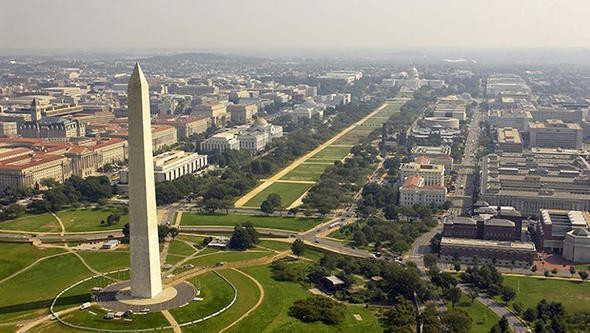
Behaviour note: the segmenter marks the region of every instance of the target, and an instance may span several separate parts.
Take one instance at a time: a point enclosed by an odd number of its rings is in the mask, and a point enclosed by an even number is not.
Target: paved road
[[[406,256],[406,260],[414,262],[420,270],[422,277],[427,283],[431,283],[429,276],[426,274],[425,269],[423,262],[423,258],[425,254],[432,253],[432,250],[430,246],[430,241],[437,233],[442,232],[442,225],[439,224],[435,227],[426,233],[417,238],[412,245],[412,247]],[[438,311],[445,311],[446,307],[444,303],[438,294],[434,294],[433,300],[437,307]]]
[[[457,173],[457,178],[455,182],[455,193],[449,197],[453,205],[450,211],[450,215],[461,215],[467,209],[471,208],[472,204],[472,197],[475,189],[474,186],[475,174],[478,162],[475,156],[478,148],[478,140],[481,130],[479,124],[481,118],[481,114],[479,108],[475,108],[469,126],[467,137],[465,143],[463,156],[460,164],[456,164],[453,168]]]
[[[505,316],[508,321],[510,328],[513,333],[522,333],[531,332],[523,322],[503,305],[490,298],[487,296],[480,293],[476,299],[486,306],[497,315],[501,317]],[[458,284],[458,286],[464,293],[469,294],[470,288],[463,284]]]

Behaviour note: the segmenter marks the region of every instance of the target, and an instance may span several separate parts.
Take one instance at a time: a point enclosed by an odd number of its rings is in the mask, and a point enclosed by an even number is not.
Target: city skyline
[[[590,48],[590,24],[584,17],[587,4],[583,1],[552,2],[525,0],[515,4],[506,0],[492,2],[456,0],[450,1],[419,0],[411,3],[397,3],[382,1],[301,1],[287,5],[278,5],[266,0],[245,3],[232,1],[194,3],[186,1],[176,1],[174,6],[158,4],[152,1],[100,2],[80,2],[69,0],[46,2],[36,0],[23,2],[3,2],[2,7],[7,9],[0,18],[0,27],[11,32],[0,37],[0,48],[4,50],[26,50],[34,53],[47,50],[118,51],[169,50],[179,51],[282,52],[296,51],[300,53],[324,51],[382,52],[407,49],[414,50],[430,49],[581,48]],[[39,27],[49,27],[48,33],[39,33]],[[29,24],[21,24],[24,17]]]

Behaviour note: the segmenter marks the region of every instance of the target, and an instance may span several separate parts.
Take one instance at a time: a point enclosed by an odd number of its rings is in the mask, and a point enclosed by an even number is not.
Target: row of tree
[[[344,162],[336,161],[333,166],[328,167],[321,176],[317,183],[310,189],[307,195],[303,200],[303,208],[315,209],[321,214],[326,214],[337,208],[342,204],[352,202],[353,194],[359,190],[359,184],[364,183],[367,177],[372,171],[372,167],[377,160],[378,150],[370,145],[357,145],[351,149],[352,157],[347,158]]]

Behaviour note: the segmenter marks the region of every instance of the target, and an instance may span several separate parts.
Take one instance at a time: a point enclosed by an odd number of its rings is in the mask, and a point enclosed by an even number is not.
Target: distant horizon
[[[286,3],[267,0],[254,0],[246,2],[236,0],[206,1],[177,0],[165,3],[155,0],[100,1],[58,0],[54,1],[36,0],[17,1],[0,0],[0,29],[8,33],[0,34],[0,50],[26,50],[31,53],[46,50],[106,50],[110,52],[144,52],[148,50],[194,50],[237,51],[291,52],[317,50],[338,50],[348,52],[430,49],[436,48],[451,49],[590,48],[590,21],[586,18],[589,7],[587,0],[554,1],[550,0],[498,0],[494,1],[474,0],[416,0],[409,2],[378,0],[304,0]]]
[[[124,55],[143,55],[148,56],[190,54],[222,54],[238,56],[254,56],[258,57],[273,56],[285,57],[294,54],[298,56],[339,56],[343,53],[352,57],[369,57],[408,53],[432,55],[455,54],[459,57],[463,56],[492,54],[500,52],[519,53],[527,54],[532,52],[545,51],[553,53],[590,52],[590,47],[565,46],[559,47],[537,47],[533,46],[529,47],[447,47],[429,46],[419,47],[413,47],[390,49],[376,49],[364,48],[360,49],[338,48],[317,48],[313,49],[301,48],[294,49],[288,48],[278,48],[271,50],[266,50],[246,48],[214,48],[210,49],[204,48],[164,48],[152,47],[123,49],[119,48],[0,48],[0,56],[9,56],[13,55],[32,56],[70,55],[85,54]]]

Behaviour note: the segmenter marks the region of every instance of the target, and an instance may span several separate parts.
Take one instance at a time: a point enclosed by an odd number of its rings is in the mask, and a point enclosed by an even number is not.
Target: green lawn
[[[48,312],[48,307],[54,296],[71,284],[91,274],[82,264],[76,256],[72,254],[66,254],[66,255],[50,258],[41,262],[30,269],[12,279],[0,284],[0,322],[4,322],[27,319]]]
[[[378,128],[364,127],[360,126],[356,128],[355,128],[337,140],[334,144],[342,145],[347,144],[356,144],[360,141],[359,140],[366,137],[375,130]]]
[[[41,249],[29,244],[5,243],[0,243],[0,280],[28,266],[38,259],[52,255],[65,252],[64,250],[55,248]]]
[[[233,270],[224,270],[219,272],[222,275],[230,281],[238,290],[238,296],[236,301],[233,306],[220,315],[200,323],[183,327],[182,331],[186,333],[217,332],[226,327],[237,319],[256,304],[260,296],[259,290],[252,280],[238,272]],[[246,333],[251,331],[242,331]],[[259,331],[258,329],[253,332]]]
[[[260,250],[261,251],[255,250],[257,251],[222,251],[217,253],[209,254],[211,255],[198,256],[186,262],[186,264],[192,264],[196,267],[205,266],[213,266],[221,261],[226,263],[240,261],[251,260],[260,258],[268,256],[272,254],[271,252]]]
[[[320,250],[313,248],[309,246],[306,246],[303,254],[302,257],[318,262],[318,261],[327,253]]]
[[[332,146],[328,146],[316,154],[307,161],[311,162],[316,161],[333,161],[340,160],[350,153],[351,147]]]
[[[320,177],[326,168],[332,165],[332,163],[328,164],[303,163],[294,169],[280,179],[286,180],[309,181],[317,181]]]
[[[107,208],[97,208],[95,209],[68,209],[56,212],[56,214],[61,220],[67,232],[101,231],[102,230],[121,229],[128,221],[128,215],[117,209]],[[101,225],[101,220],[106,221],[108,216],[113,213],[120,215],[120,221],[114,225],[108,226],[106,223]]]
[[[180,261],[187,258],[185,257],[187,256],[182,256],[170,254],[167,255],[165,262],[167,264],[169,264],[173,265]]]
[[[87,263],[90,267],[100,272],[104,273],[115,270],[129,267],[129,263],[130,255],[129,251],[125,250],[107,251],[100,251],[82,251],[78,253]]]
[[[471,302],[471,300],[466,294],[462,293],[461,300],[455,305],[455,309],[459,309],[464,311],[468,313],[472,319],[472,325],[470,331],[472,333],[489,332],[492,327],[497,324],[500,319],[496,314],[480,302],[478,301]],[[450,302],[445,301],[446,307],[451,308]]]
[[[269,248],[278,251],[282,252],[285,251],[290,250],[291,246],[291,244],[286,242],[275,241],[269,240],[261,240],[257,245],[265,248]]]
[[[190,245],[184,242],[177,239],[176,238],[169,246],[169,248],[168,253],[173,255],[184,256],[188,256],[196,252],[198,250],[197,249]]]
[[[261,216],[239,215],[204,215],[192,213],[183,213],[182,217],[181,224],[185,226],[194,225],[209,225],[232,226],[243,223],[249,222],[256,228],[267,228],[285,230],[302,231],[310,229],[319,224],[327,221],[327,219],[319,218],[297,217],[289,217],[285,216],[281,217],[275,216]]]
[[[9,230],[19,230],[33,232],[61,232],[61,228],[58,222],[51,214],[47,213],[41,214],[27,214],[17,219],[0,222],[0,229]]]
[[[283,207],[287,207],[296,200],[302,195],[310,188],[311,188],[312,184],[289,183],[285,183],[275,182],[259,193],[246,203],[244,206],[248,207],[252,207],[259,208],[262,202],[266,199],[269,194],[274,193],[281,195],[281,200]]]
[[[57,301],[54,308],[55,311],[60,311],[70,307],[83,304],[85,302],[91,301],[91,292],[92,288],[97,287],[103,288],[115,281],[104,277],[97,277],[82,283],[76,286],[69,290],[61,296]]]
[[[371,310],[360,306],[347,305],[344,323],[337,325],[327,325],[319,322],[311,323],[305,323],[287,315],[289,307],[297,300],[311,296],[304,287],[297,283],[282,281],[276,281],[271,278],[270,270],[268,266],[245,267],[241,270],[255,278],[262,284],[265,291],[265,297],[260,307],[242,321],[227,331],[231,333],[250,332],[260,332],[264,333],[277,332],[355,332],[382,332],[382,328]],[[363,320],[359,321],[354,319],[353,314],[359,314]]]
[[[193,283],[200,291],[199,297],[203,298],[203,301],[194,301],[183,307],[171,310],[170,311],[178,323],[189,322],[206,316],[219,310],[230,303],[234,295],[234,290],[229,284],[216,274],[212,272],[209,272],[192,279],[189,282]]]
[[[132,321],[118,320],[107,320],[102,317],[108,312],[97,306],[94,306],[89,309],[84,311],[75,311],[63,316],[62,319],[73,324],[97,328],[118,330],[127,329],[136,329],[158,327],[166,326],[170,324],[160,312],[156,312],[145,314],[136,314],[131,317]]]
[[[540,300],[544,298],[549,302],[562,302],[567,311],[576,312],[588,311],[590,304],[590,284],[577,281],[555,280],[542,278],[524,277],[504,276],[504,284],[513,287],[517,292],[517,298],[513,301],[522,302],[527,307],[535,307]]]
[[[176,237],[177,240],[183,240],[188,241],[194,244],[201,244],[204,238],[205,237],[200,236],[196,236],[184,234],[182,234]]]

